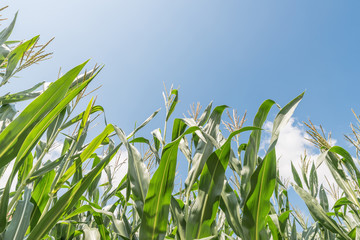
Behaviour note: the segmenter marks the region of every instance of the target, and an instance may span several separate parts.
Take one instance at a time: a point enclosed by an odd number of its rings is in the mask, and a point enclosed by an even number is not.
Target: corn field
[[[102,69],[100,65],[85,71],[86,61],[64,74],[48,86],[42,82],[29,89],[0,96],[0,182],[5,184],[0,190],[0,239],[10,240],[17,239],[37,240],[42,239],[239,239],[247,240],[252,239],[360,239],[360,175],[358,159],[341,147],[331,145],[328,140],[311,122],[307,124],[311,142],[320,149],[320,157],[308,167],[299,169],[292,165],[293,182],[292,187],[306,204],[313,220],[311,224],[307,223],[301,213],[289,202],[288,187],[279,174],[275,148],[282,128],[287,124],[303,97],[304,92],[281,108],[272,100],[265,100],[260,106],[251,124],[245,126],[245,114],[242,119],[236,114],[223,116],[228,106],[213,106],[211,102],[202,112],[200,105],[193,105],[189,116],[176,118],[173,113],[179,101],[179,91],[172,88],[164,91],[165,111],[164,127],[151,131],[149,139],[141,136],[143,129],[161,110],[156,111],[130,133],[126,133],[119,127],[106,121],[100,134],[90,139],[89,132],[104,111],[92,98],[83,109],[79,109],[85,96],[93,93],[87,89]],[[40,45],[38,36],[22,42],[9,40],[16,21],[16,16],[0,33],[0,48],[1,88],[20,71],[51,57],[46,48],[49,42]],[[317,169],[322,164],[327,166],[341,191],[334,205],[330,205],[324,186],[318,184]],[[270,143],[265,155],[259,154],[264,124],[272,107],[278,111],[274,120]],[[120,164],[119,155],[126,155],[127,171],[119,184],[114,185],[114,179]],[[360,151],[360,135],[358,126],[352,126],[353,135],[346,138],[356,149]],[[187,176],[177,184],[177,166],[187,168]],[[18,115],[15,105],[26,100],[26,106]]]

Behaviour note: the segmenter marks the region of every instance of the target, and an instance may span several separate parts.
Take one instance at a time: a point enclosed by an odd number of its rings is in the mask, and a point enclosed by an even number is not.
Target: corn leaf
[[[261,137],[261,130],[254,130],[249,137],[249,141],[246,148],[245,153],[243,165],[243,171],[241,177],[241,187],[240,194],[245,201],[247,195],[250,190],[250,183],[249,179],[255,170],[257,161]],[[253,122],[253,126],[261,128],[264,123],[271,108],[275,103],[275,102],[271,100],[267,100],[262,103],[255,117]],[[243,200],[242,205],[245,204]]]
[[[0,34],[0,45],[4,44],[10,36],[14,27],[16,21],[17,15],[19,13],[16,13],[14,18],[8,27],[1,31]]]
[[[29,188],[25,188],[24,199],[19,201],[16,208],[14,215],[5,233],[4,240],[23,240],[27,229],[29,225],[30,221],[31,212],[32,212],[34,205],[34,204],[30,202],[31,191]]]
[[[26,41],[18,46],[13,50],[9,53],[8,57],[8,61],[6,71],[2,81],[0,84],[0,86],[6,84],[14,72],[16,67],[21,59],[23,58],[25,52],[29,50],[36,42],[38,40],[39,36],[37,36],[33,38],[27,41]]]
[[[335,221],[329,217],[317,201],[316,199],[311,196],[311,195],[301,188],[295,185],[293,185],[294,190],[295,190],[304,201],[308,208],[313,218],[320,223],[329,230],[333,232],[338,234],[345,239],[351,239]]]
[[[192,166],[185,181],[185,185],[187,189],[187,195],[188,195],[193,185],[198,178],[204,166],[206,161],[212,153],[214,148],[213,144],[207,143],[203,141],[200,141],[197,146],[197,148],[192,161]],[[208,121],[203,130],[207,134],[216,139],[219,130],[219,126],[221,121],[221,116],[223,112],[227,106],[223,105],[224,106],[219,106],[214,109]]]
[[[114,156],[120,147],[118,146],[110,153],[93,169],[86,175],[77,183],[59,198],[52,208],[43,216],[30,234],[27,240],[35,240],[40,239],[45,236],[57,222],[60,218],[63,215],[76,204],[83,194],[88,188],[92,182],[110,161]]]
[[[192,133],[200,129],[197,127],[191,127],[177,138],[176,140],[166,145],[163,149],[159,167],[158,168],[151,179],[145,202],[140,229],[140,239],[163,239],[165,236],[167,225],[169,209],[174,182],[178,148],[179,142],[184,135]]]
[[[0,156],[0,168],[4,166],[12,160],[18,153],[26,137],[37,123],[43,119],[45,115],[53,109],[64,97],[72,81],[79,73],[86,63],[86,62],[69,71],[62,77],[49,86],[49,88],[42,94],[28,105],[15,120],[11,122],[8,126],[0,135]]]
[[[246,131],[256,130],[256,127],[244,127],[239,130],[232,132],[221,148],[212,153],[207,160],[202,172],[200,179],[198,195],[192,208],[187,222],[186,237],[188,239],[197,239],[211,236],[215,234],[214,223],[219,204],[221,194],[224,184],[225,172],[227,168],[230,156],[231,144],[232,138],[236,135]]]
[[[231,187],[225,179],[224,184],[224,186],[221,195],[220,204],[221,210],[225,213],[227,221],[237,236],[243,238],[243,232],[241,224],[242,221],[241,216],[240,200],[239,199],[232,188]]]
[[[143,213],[143,207],[145,203],[146,195],[148,190],[150,179],[150,175],[148,171],[138,150],[132,145],[128,143],[125,133],[120,129],[115,126],[114,129],[117,134],[122,142],[125,146],[127,150],[128,156],[128,176],[130,183],[131,191],[132,191],[135,204],[137,211],[141,217]]]

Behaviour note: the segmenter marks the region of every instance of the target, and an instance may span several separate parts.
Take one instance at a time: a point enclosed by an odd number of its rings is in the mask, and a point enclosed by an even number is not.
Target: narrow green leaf
[[[17,17],[17,14],[19,13],[16,13],[14,18],[8,27],[4,29],[0,32],[0,45],[4,44],[10,36],[14,27]]]
[[[45,236],[45,234],[49,232],[57,222],[64,213],[65,213],[75,205],[92,182],[110,161],[114,156],[120,147],[118,146],[110,153],[93,169],[86,175],[77,183],[65,193],[61,196],[51,209],[43,216],[30,234],[27,240],[35,240],[40,239]]]
[[[329,205],[327,195],[323,186],[322,184],[320,187],[319,193],[320,203],[321,207],[325,210],[324,211],[328,212],[329,210]]]
[[[127,150],[128,156],[128,176],[130,183],[131,190],[133,194],[133,198],[135,203],[136,209],[141,217],[143,213],[143,207],[145,203],[146,195],[148,191],[150,179],[150,175],[146,166],[144,163],[140,153],[135,147],[128,142],[125,134],[122,130],[115,126],[114,129],[120,139],[125,146]]]
[[[210,142],[206,143],[203,141],[199,141],[196,151],[193,157],[192,166],[185,181],[185,184],[187,191],[186,195],[189,195],[189,192],[193,185],[200,175],[206,161],[212,153],[214,146]],[[203,130],[207,134],[216,139],[217,135],[219,131],[219,126],[221,121],[221,117],[223,112],[227,106],[223,105],[224,106],[219,106],[214,109],[208,121]]]
[[[175,89],[171,91],[171,95],[175,95],[174,100],[173,100],[171,105],[166,115],[166,120],[167,122],[173,112],[178,102],[178,91],[179,90]]]
[[[255,240],[259,239],[259,234],[265,226],[265,221],[270,209],[270,198],[273,193],[275,187],[276,175],[276,159],[275,150],[273,150],[269,153],[268,153],[263,161],[257,168],[251,178],[251,190],[245,202],[243,213],[243,221],[244,231],[246,238]]]
[[[85,112],[86,111],[84,111],[62,125],[61,128],[62,130],[67,128],[68,127],[72,126],[74,124],[83,119]],[[96,112],[100,111],[104,112],[104,110],[102,106],[100,106],[96,105],[98,106],[93,106],[91,109],[90,114],[96,113]]]
[[[208,106],[207,106],[202,114],[199,118],[199,126],[203,126],[208,120],[210,116],[211,113],[212,103],[211,101]]]
[[[255,170],[257,161],[261,137],[261,130],[254,130],[249,137],[249,141],[246,148],[243,165],[243,172],[241,176],[241,188],[240,195],[242,196],[244,201],[246,197],[250,190],[250,180],[249,182],[251,176]],[[271,108],[275,103],[274,101],[269,99],[263,102],[258,111],[255,117],[253,122],[253,126],[256,127],[262,128],[263,125]],[[242,201],[242,205],[245,203]]]
[[[55,177],[55,171],[53,170],[42,176],[44,177],[42,177],[35,185],[32,194],[31,202],[34,203],[35,208],[31,215],[31,217],[30,228],[33,229],[36,225],[49,199],[49,194],[51,190],[51,186],[53,181]]]
[[[65,95],[72,81],[79,73],[86,63],[86,62],[65,73],[65,75],[53,83],[47,90],[28,105],[15,120],[11,122],[8,126],[0,135],[0,146],[5,146],[0,149],[0,168],[4,166],[12,160],[18,153],[26,137],[37,123],[61,101]]]
[[[297,172],[295,167],[294,166],[292,162],[291,163],[291,168],[293,176],[293,178],[296,184],[302,188],[303,187],[302,184],[301,180]]]
[[[257,129],[253,127],[244,127],[239,130],[232,132],[221,148],[212,153],[206,162],[201,174],[198,193],[197,197],[194,204],[191,209],[189,217],[187,221],[186,238],[189,239],[194,239],[208,237],[214,235],[215,231],[214,227],[214,223],[218,209],[221,194],[223,189],[225,176],[225,172],[227,168],[230,156],[231,144],[232,138],[236,135],[246,131]]]
[[[310,187],[311,195],[315,198],[316,198],[318,191],[318,179],[315,166],[314,162],[313,161],[312,167],[310,173]]]
[[[181,135],[174,141],[166,145],[163,150],[159,166],[151,179],[145,202],[140,230],[140,239],[164,239],[167,227],[168,216],[171,199],[171,193],[173,189],[177,158],[178,146],[181,139],[184,135],[192,133],[200,129],[197,127],[191,127]]]
[[[36,144],[49,126],[73,99],[90,83],[91,80],[88,80],[78,87],[72,90],[65,95],[64,99],[57,104],[55,108],[50,111],[30,132],[27,136],[25,140],[18,153],[16,161],[20,163],[23,158],[29,154],[32,149]],[[79,138],[76,140],[79,141]]]
[[[312,197],[311,195],[301,188],[295,185],[293,185],[294,190],[295,190],[304,201],[308,208],[314,220],[318,221],[325,227],[329,230],[333,232],[338,234],[345,239],[349,239],[350,240],[351,238],[347,236],[347,234],[343,231],[342,227],[337,224],[334,220],[329,217],[317,201],[317,200]]]
[[[80,138],[87,122],[88,122],[88,119],[90,115],[91,110],[93,106],[93,98],[92,98],[89,103],[85,111],[84,112],[82,120],[80,124],[80,127],[78,131],[77,141],[79,141]]]
[[[171,211],[171,215],[177,227],[177,234],[180,240],[181,239],[187,239],[185,238],[186,234],[186,223],[183,211],[181,207],[180,206],[179,202],[181,202],[183,208],[183,202],[179,199],[175,199],[172,195],[171,197],[171,203],[170,207]]]
[[[8,61],[6,71],[2,81],[0,84],[0,86],[1,86],[7,83],[9,79],[12,75],[14,73],[15,69],[19,62],[23,57],[25,52],[29,50],[37,41],[39,37],[40,36],[37,36],[23,43],[18,46],[13,50],[9,53],[8,57]]]
[[[42,83],[39,83],[29,89],[19,92],[12,94],[8,94],[4,96],[0,97],[0,105],[3,105],[18,102],[27,100],[32,99],[40,95],[41,94],[40,90],[39,92],[35,92],[35,90],[44,84],[44,82],[40,82]]]
[[[265,226],[265,221],[270,209],[270,198],[275,188],[276,174],[277,176],[275,147],[280,133],[281,127],[285,126],[295,110],[302,98],[304,93],[302,93],[281,109],[275,118],[273,125],[272,134],[268,151],[264,159],[256,169],[252,175],[250,181],[250,191],[244,203],[244,214],[243,218],[244,232],[246,234],[247,238],[256,240],[259,239],[261,232]],[[258,146],[249,146],[252,144],[258,144],[258,142],[250,140],[247,149],[251,148],[258,150]],[[246,187],[241,196],[246,193]]]
[[[0,107],[0,133],[5,129],[14,118],[17,112],[14,106],[12,105],[4,105]]]
[[[345,173],[336,155],[328,150],[323,153],[318,157],[318,161],[325,161],[332,175],[339,186],[344,192],[350,201],[352,201],[356,206],[360,207],[360,204],[357,198],[357,195],[354,190],[352,186],[352,185],[347,178]]]
[[[32,210],[34,206],[30,201],[31,191],[30,189],[26,187],[24,195],[24,199],[19,201],[16,208],[14,215],[5,233],[4,240],[23,240],[27,229],[29,225],[30,221],[30,217]]]
[[[224,186],[221,195],[220,204],[221,210],[225,213],[227,221],[237,236],[243,238],[243,233],[241,225],[242,220],[241,217],[240,201],[239,199],[231,187],[225,179],[224,184]]]
[[[101,134],[94,138],[90,143],[84,150],[80,155],[79,160],[81,161],[74,161],[76,162],[67,169],[67,170],[58,182],[57,182],[53,191],[53,193],[57,192],[61,187],[76,171],[76,170],[79,166],[79,164],[81,164],[90,157],[93,152],[99,147],[102,142],[110,133],[114,131],[114,126],[110,124],[108,124]]]

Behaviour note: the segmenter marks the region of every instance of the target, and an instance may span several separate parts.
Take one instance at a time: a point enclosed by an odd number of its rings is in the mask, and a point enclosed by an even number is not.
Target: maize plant
[[[305,202],[314,220],[316,226],[312,235],[316,239],[359,239],[360,235],[359,200],[359,180],[360,178],[358,154],[354,157],[347,151],[343,148],[338,146],[331,146],[329,137],[327,139],[321,126],[319,130],[310,122],[306,124],[308,128],[308,133],[311,137],[309,140],[321,151],[320,155],[316,161],[312,165],[309,177],[307,174],[307,167],[301,168],[301,177],[293,166],[292,170],[295,182],[293,186],[296,191]],[[325,163],[335,181],[329,182],[328,190],[322,184],[318,187],[317,174],[317,168]],[[346,138],[355,148],[357,152],[359,148],[359,134],[358,127],[351,125],[354,137],[346,136]],[[335,200],[333,206],[330,206],[326,189]],[[358,121],[358,117],[355,115]]]
[[[279,110],[274,120],[270,144],[264,156],[259,155],[263,124],[275,102],[271,100],[263,101],[250,127],[243,124],[236,116],[231,123],[223,122],[230,133],[226,135],[221,126],[225,105],[213,107],[211,102],[201,113],[198,106],[189,117],[173,118],[173,114],[179,99],[178,90],[172,88],[164,93],[165,107],[164,128],[151,131],[150,139],[138,135],[138,131],[157,115],[159,109],[128,135],[118,126],[106,123],[102,132],[90,140],[88,133],[96,118],[104,109],[91,99],[84,110],[76,110],[85,95],[85,91],[101,69],[96,67],[81,74],[87,62],[73,68],[48,86],[43,92],[35,92],[43,83],[37,84],[33,88],[0,97],[0,178],[6,185],[0,192],[0,239],[7,239],[226,239],[297,239],[312,231],[311,227],[297,234],[295,220],[302,222],[300,218],[291,218],[292,210],[289,203],[286,187],[278,173],[275,147],[282,127],[288,122],[302,98],[302,93]],[[8,84],[10,79],[21,70],[50,56],[45,50],[46,46],[37,46],[38,36],[23,42],[8,41],[17,16],[0,34],[2,80],[0,86]],[[325,209],[312,215],[315,220],[329,220],[318,224],[326,236],[333,237],[333,232],[346,239],[352,239],[357,230],[353,227],[348,232],[328,215]],[[337,175],[342,181],[347,198],[338,203],[334,216],[343,219],[349,206],[355,215],[358,202],[352,182],[343,180],[342,172]],[[310,178],[311,194],[302,189],[301,185],[295,188],[311,207],[326,206],[322,187],[318,192],[316,184]],[[114,171],[108,164],[116,159],[120,152],[127,155],[128,170],[119,184],[113,186]],[[357,177],[356,166],[343,151],[338,148],[327,151],[323,158],[325,162],[334,152],[346,157],[343,161],[351,176]],[[13,104],[17,102],[32,99],[20,114],[16,115]],[[177,179],[176,168],[188,169],[186,179]],[[57,157],[50,154],[57,146],[62,147]],[[322,203],[318,204],[312,200],[319,192]],[[101,174],[109,179],[104,184],[101,180]],[[332,167],[338,171],[339,162]],[[3,175],[7,168],[10,175]]]

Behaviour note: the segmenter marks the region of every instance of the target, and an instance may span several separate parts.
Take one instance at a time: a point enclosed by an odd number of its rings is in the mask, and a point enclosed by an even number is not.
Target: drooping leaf
[[[200,175],[206,161],[212,153],[214,148],[213,144],[207,143],[203,141],[199,141],[196,151],[194,155],[192,163],[192,167],[187,176],[185,183],[187,190],[186,196],[188,195],[191,188]],[[206,125],[205,126],[203,131],[212,137],[216,138],[219,130],[219,126],[221,121],[221,116],[223,112],[227,106],[219,106],[214,109]]]
[[[224,186],[221,195],[220,204],[221,210],[225,213],[227,221],[237,236],[244,238],[243,237],[243,233],[241,223],[242,222],[241,215],[240,201],[229,184],[225,180],[224,182]]]
[[[45,236],[56,223],[60,217],[75,205],[92,182],[110,161],[114,156],[120,147],[118,146],[110,153],[93,169],[86,175],[77,183],[61,196],[50,210],[43,216],[30,234],[27,240],[35,240],[40,239]]]
[[[329,230],[333,232],[338,234],[345,239],[351,239],[344,231],[340,225],[326,214],[326,213],[319,203],[311,195],[301,188],[295,185],[292,186],[295,190],[304,201],[308,208],[313,218],[320,223]]]
[[[140,216],[142,215],[146,197],[148,191],[150,179],[150,175],[148,171],[138,150],[132,145],[128,142],[125,134],[122,130],[115,126],[114,129],[120,139],[124,144],[127,150],[128,156],[128,177],[136,208]]]
[[[256,129],[255,127],[244,127],[239,130],[232,132],[227,140],[221,147],[221,148],[212,153],[206,162],[201,174],[198,193],[197,197],[194,204],[191,209],[189,217],[187,221],[186,238],[189,239],[197,239],[211,236],[215,234],[214,223],[219,204],[221,194],[223,189],[225,176],[225,172],[227,168],[230,156],[231,144],[232,138],[236,135],[246,131],[250,131]]]
[[[35,44],[39,37],[40,36],[37,36],[33,38],[27,41],[26,41],[18,46],[8,54],[8,61],[5,74],[3,77],[3,79],[0,84],[0,87],[8,82],[8,81],[13,74],[19,62],[23,57],[26,51],[27,51]]]
[[[15,120],[11,122],[7,128],[0,134],[0,146],[5,146],[0,149],[0,168],[4,166],[12,160],[18,153],[26,137],[36,124],[43,119],[45,115],[53,109],[64,97],[72,81],[79,73],[86,63],[86,62],[69,71],[62,77],[56,81],[42,94],[28,105]]]
[[[17,13],[16,13],[14,18],[8,27],[4,29],[0,32],[0,45],[4,44],[10,36],[14,27],[16,21],[17,15]]]
[[[25,188],[24,199],[19,201],[18,202],[14,215],[5,233],[4,240],[23,240],[27,229],[29,225],[30,221],[30,217],[32,210],[34,206],[30,201],[31,191],[29,188]]]

